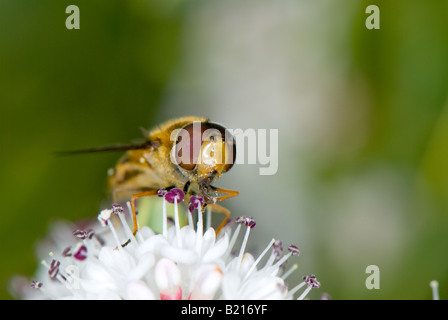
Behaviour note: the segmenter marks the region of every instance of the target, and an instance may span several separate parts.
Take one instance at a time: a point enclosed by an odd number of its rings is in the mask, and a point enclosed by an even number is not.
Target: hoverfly
[[[126,152],[118,161],[115,168],[109,170],[109,186],[114,202],[130,198],[132,211],[134,234],[138,231],[135,202],[138,198],[156,195],[158,190],[162,188],[169,189],[178,188],[184,191],[186,202],[193,195],[203,197],[203,209],[207,206],[214,210],[222,213],[226,216],[217,229],[217,234],[230,217],[230,211],[216,203],[225,199],[238,195],[238,191],[219,188],[212,185],[220,176],[230,170],[235,162],[236,154],[236,146],[234,137],[222,125],[212,122],[205,118],[192,116],[172,119],[156,127],[150,131],[142,130],[145,140],[140,144],[114,146],[85,150],[73,151],[77,153],[125,150]]]

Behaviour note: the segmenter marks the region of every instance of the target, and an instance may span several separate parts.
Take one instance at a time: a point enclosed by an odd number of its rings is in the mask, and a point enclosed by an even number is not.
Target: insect
[[[150,131],[142,130],[145,139],[144,143],[122,146],[115,146],[85,150],[75,151],[80,153],[85,152],[92,152],[126,150],[125,154],[119,159],[115,167],[109,170],[109,185],[114,202],[130,198],[132,211],[134,234],[138,231],[135,202],[138,198],[156,195],[158,190],[162,188],[168,189],[179,188],[185,192],[185,198],[187,203],[192,195],[203,197],[203,210],[207,205],[213,210],[224,214],[225,218],[216,230],[217,234],[230,217],[230,211],[216,203],[225,199],[238,195],[238,191],[220,188],[212,185],[220,176],[230,170],[235,162],[236,152],[235,138],[222,125],[212,122],[205,118],[192,116],[172,119],[156,127]]]

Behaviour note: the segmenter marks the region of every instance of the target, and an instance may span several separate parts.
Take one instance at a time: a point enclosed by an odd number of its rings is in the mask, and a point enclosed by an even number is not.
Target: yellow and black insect
[[[131,200],[134,230],[134,234],[138,231],[135,201],[142,197],[156,195],[158,190],[162,188],[169,190],[175,188],[183,190],[187,202],[191,196],[203,197],[203,208],[208,205],[212,209],[224,214],[225,218],[217,229],[217,234],[230,217],[230,211],[216,203],[225,199],[238,195],[238,191],[219,188],[212,185],[220,176],[231,169],[235,161],[236,155],[236,146],[234,137],[222,125],[212,122],[205,118],[192,116],[173,119],[162,124],[149,131],[143,130],[145,142],[138,144],[114,146],[69,152],[70,153],[77,153],[111,151],[126,151],[113,169],[109,170],[109,186],[114,202],[125,200]]]

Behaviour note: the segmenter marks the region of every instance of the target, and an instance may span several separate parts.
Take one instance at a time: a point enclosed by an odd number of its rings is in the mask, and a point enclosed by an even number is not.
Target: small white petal
[[[204,263],[208,263],[213,262],[219,258],[221,258],[226,252],[228,248],[229,244],[229,239],[227,233],[224,236],[218,240],[215,245],[205,252],[202,258],[202,262]]]
[[[196,236],[196,232],[189,226],[184,226],[180,231],[180,235],[182,239],[182,247],[184,248],[188,248],[194,250],[195,246]],[[177,243],[177,240],[176,240],[172,243]]]
[[[102,281],[99,279],[90,279],[92,280],[83,279],[81,282],[81,288],[87,292],[96,296],[100,295],[105,292],[115,292],[119,289],[118,288],[115,281],[112,279],[109,281]],[[93,297],[89,299],[98,299]]]
[[[127,278],[130,280],[137,280],[143,278],[148,272],[150,268],[154,265],[155,261],[154,255],[150,253],[145,253],[138,262],[135,268],[134,268],[128,273]]]
[[[106,290],[97,295],[87,296],[86,299],[89,300],[122,300],[122,297],[116,292],[112,291],[108,291]]]
[[[166,258],[162,258],[157,262],[155,269],[155,280],[158,287],[161,292],[169,292],[176,288],[180,286],[181,282],[181,274],[179,269],[176,265],[172,260]]]
[[[88,262],[85,268],[84,277],[81,281],[81,287],[85,290],[97,294],[102,291],[106,290],[117,290],[116,282],[113,276],[109,273],[107,269],[98,263],[92,263]]]
[[[277,277],[255,276],[248,281],[244,283],[239,293],[241,299],[268,300],[285,299],[286,289],[284,283],[282,279]]]
[[[222,281],[222,286],[223,298],[227,300],[230,299],[236,299],[239,287],[240,287],[241,281],[240,277],[239,276],[236,272],[228,272],[224,274]]]
[[[99,253],[98,260],[106,266],[112,270],[120,274],[125,275],[135,266],[135,261],[133,257],[129,253],[124,250],[116,250],[110,247],[103,247]]]
[[[202,265],[204,266],[199,267],[195,274],[195,286],[190,296],[190,300],[208,300],[212,299],[219,288],[221,284],[222,278],[222,273],[221,269],[217,266],[212,264]]]
[[[246,275],[250,268],[251,268],[255,261],[254,257],[249,253],[245,253],[241,262],[240,269],[240,274],[242,275]]]
[[[178,263],[190,265],[196,263],[198,259],[198,255],[193,251],[185,249],[178,248],[177,246],[165,246],[160,249],[160,254],[165,257],[170,259]]]
[[[213,247],[215,243],[216,239],[216,233],[214,229],[212,228],[208,228],[210,229],[207,229],[202,238],[202,248],[204,251],[204,252]]]
[[[139,229],[139,233],[142,235],[143,239],[148,239],[155,235],[155,234],[149,227],[145,226],[143,226],[143,227]]]
[[[161,247],[169,245],[169,244],[166,238],[161,235],[153,235],[155,236],[149,238],[139,245],[136,251],[136,256],[142,256],[146,253],[158,254],[160,250]]]
[[[129,282],[126,289],[127,293],[128,299],[133,300],[155,300],[155,296],[148,286],[147,287],[146,283],[140,280],[136,280]]]

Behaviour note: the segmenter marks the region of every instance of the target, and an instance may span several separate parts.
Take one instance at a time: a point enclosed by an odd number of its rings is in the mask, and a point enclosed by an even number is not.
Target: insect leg
[[[239,192],[234,190],[220,188],[218,187],[210,186],[213,190],[221,193],[225,193],[226,195],[218,197],[216,199],[217,202],[226,199],[236,196],[240,193]]]
[[[218,227],[216,231],[216,235],[218,234],[221,229],[222,229],[229,219],[230,217],[230,210],[227,209],[215,203],[211,204],[208,204],[217,211],[226,215],[225,219],[224,219]],[[215,199],[216,202],[236,196],[240,193],[239,192],[234,190],[220,188],[218,187],[210,186],[213,190],[222,193],[226,194]]]
[[[137,193],[144,191],[148,191],[148,189],[146,188],[135,188],[123,187],[119,187],[112,190],[112,202],[114,203],[118,203],[122,200],[127,199],[134,194]]]
[[[215,234],[218,235],[221,229],[222,229],[229,219],[231,214],[230,210],[227,209],[215,203],[211,204],[208,204],[208,205],[211,209],[221,213],[225,215],[226,216],[216,230]]]
[[[137,193],[132,195],[131,202],[133,222],[133,226],[134,230],[133,233],[135,236],[138,230],[137,219],[136,215],[135,202],[136,199],[147,196],[151,196],[156,195],[158,190],[148,190],[150,191],[145,191]]]

